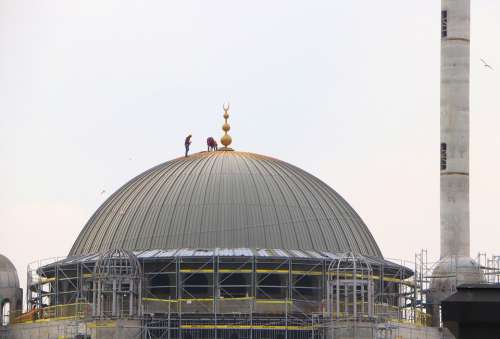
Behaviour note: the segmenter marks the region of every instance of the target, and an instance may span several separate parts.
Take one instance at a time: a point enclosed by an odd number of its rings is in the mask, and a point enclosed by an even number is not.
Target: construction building
[[[0,256],[0,301],[2,305],[2,335],[11,338],[269,338],[454,338],[443,325],[440,305],[464,283],[497,285],[500,281],[500,259],[479,254],[474,260],[470,257],[468,176],[470,0],[443,0],[441,18],[442,53],[441,58],[441,253],[439,263],[428,263],[426,250],[419,252],[412,263],[385,258],[362,218],[339,194],[318,178],[286,162],[262,155],[230,149],[229,107],[224,105],[222,147],[216,151],[199,153],[165,162],[135,177],[110,196],[87,222],[67,256],[33,263],[28,268],[25,310],[20,308],[21,296],[16,271],[6,258]]]

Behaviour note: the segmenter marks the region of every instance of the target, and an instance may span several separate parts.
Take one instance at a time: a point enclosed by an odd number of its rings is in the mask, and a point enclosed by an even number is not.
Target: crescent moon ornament
[[[229,115],[228,111],[230,106],[229,103],[224,103],[223,106],[224,113],[223,117],[225,121],[222,127],[224,134],[221,139],[221,144],[224,145],[224,149],[227,150],[231,150],[227,147],[232,143],[232,139],[228,132],[230,130],[230,126],[228,122]]]

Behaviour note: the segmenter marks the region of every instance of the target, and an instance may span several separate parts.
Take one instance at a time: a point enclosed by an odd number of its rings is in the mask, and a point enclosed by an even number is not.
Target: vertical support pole
[[[360,284],[361,300],[361,309],[360,311],[362,315],[364,315],[366,314],[365,309],[365,285],[366,281],[364,280],[362,280]]]
[[[496,264],[495,268],[496,266],[495,278],[495,282],[496,284],[500,283],[500,279],[498,278],[500,278],[499,274],[500,270],[500,257],[496,257]]]
[[[170,339],[171,335],[171,299],[169,295],[168,312],[168,338],[166,339]]]
[[[419,296],[420,292],[419,280],[420,276],[420,272],[418,269],[418,261],[417,253],[415,254],[414,267],[414,280],[413,295],[412,306],[414,323],[416,323],[418,314],[417,313],[417,301],[420,300],[420,304],[423,302],[422,297]]]
[[[112,288],[112,316],[115,317],[117,316],[117,292],[116,294],[117,287],[117,283],[116,279],[113,279]]]
[[[97,283],[97,312],[96,316],[102,317],[101,306],[102,297],[101,290],[101,279],[99,279]]]
[[[215,271],[218,270],[217,263],[215,262],[217,257],[213,256],[212,257],[212,263],[213,281],[213,285],[212,283],[213,289],[213,300],[212,298],[213,304],[213,311],[215,322],[215,328],[214,330],[215,334],[215,338],[218,338],[217,333],[218,335],[217,322],[217,313],[216,294],[217,294],[219,290],[218,277],[218,273]]]
[[[220,311],[219,310],[219,305],[218,303],[220,299],[220,289],[219,262],[218,257],[214,256],[212,265],[213,271],[213,313],[215,314]]]
[[[285,319],[285,339],[289,338],[288,337],[288,305],[286,302]]]
[[[355,321],[357,318],[357,272],[356,259],[353,254],[352,258],[353,260],[353,314]]]
[[[79,302],[82,296],[82,286],[83,284],[81,270],[82,270],[81,265],[82,264],[78,263],[76,265],[76,279],[77,283],[76,290],[76,294],[75,301],[78,302]]]
[[[339,269],[337,263],[336,278],[336,308],[337,318],[341,317],[340,316],[340,289],[341,289],[339,277],[340,275]]]
[[[134,296],[135,298],[134,291],[134,280],[132,279],[130,279],[129,290],[129,316],[133,316],[135,312],[134,311]]]
[[[311,318],[311,338],[313,339],[315,338],[314,327],[315,322],[314,313]]]
[[[257,298],[256,287],[257,280],[256,271],[256,261],[255,256],[252,256],[252,264],[251,285],[251,295],[252,299],[250,299],[250,306],[251,310],[250,315],[250,339],[253,339],[253,334],[254,330],[253,323],[253,316]]]
[[[55,305],[59,305],[59,263],[56,263],[55,268],[55,279],[54,283],[55,287]],[[59,307],[56,307],[56,317],[58,317],[59,316],[58,311]],[[39,306],[42,307],[42,305]]]
[[[95,281],[96,282],[93,278],[92,285],[92,315],[94,318],[97,314],[97,309],[96,311],[97,306],[97,302],[96,298],[97,288]]]
[[[31,292],[31,285],[30,270],[30,266],[28,263],[27,267],[27,271],[26,290],[26,308],[28,312],[32,307],[30,306],[32,305],[30,296]]]
[[[368,314],[369,318],[372,318],[374,316],[373,311],[373,299],[374,293],[373,288],[374,290],[374,284],[372,279],[370,278],[368,282]]]
[[[346,318],[349,313],[348,304],[349,303],[348,296],[349,292],[348,289],[348,285],[347,280],[348,279],[344,280],[344,285],[343,283],[344,289],[344,315]]]
[[[286,316],[285,339],[289,338],[288,337],[288,312],[289,312],[288,308],[289,303],[293,303],[293,291],[292,283],[293,279],[292,272],[292,262],[289,258],[287,259],[288,263],[288,269],[287,294],[285,308],[286,306]],[[293,311],[293,304],[292,305],[292,313]]]
[[[138,315],[141,316],[143,315],[143,308],[142,291],[142,279],[140,276],[138,283],[138,306],[137,304],[138,310]],[[143,271],[144,273],[144,270]]]
[[[333,300],[331,288],[331,282],[328,277],[326,288],[327,287],[326,295],[327,309],[327,310],[328,317],[331,321],[333,317],[333,313],[332,306]]]
[[[182,321],[182,280],[180,258],[176,256],[176,268],[177,286],[178,310],[179,326],[178,324],[179,330],[179,338],[181,339],[183,338]]]
[[[380,280],[381,296],[381,300],[385,300],[385,278],[384,274],[385,270],[384,263],[382,263],[382,268],[380,274]],[[385,314],[387,310],[385,306],[381,306],[383,307],[383,311]]]

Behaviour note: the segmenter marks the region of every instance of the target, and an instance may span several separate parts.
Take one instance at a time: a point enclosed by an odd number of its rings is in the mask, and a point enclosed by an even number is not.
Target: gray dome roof
[[[337,193],[327,185],[312,175],[290,164],[270,157],[249,153],[229,151],[198,153],[163,163],[141,174],[127,183],[106,200],[88,221],[70,251],[70,255],[88,254],[112,248],[132,250],[187,248],[212,248],[221,247],[274,248],[312,250],[339,252],[351,251],[367,255],[383,257],[367,227],[350,205]]]
[[[16,268],[8,258],[0,254],[0,288],[19,288],[19,282]]]

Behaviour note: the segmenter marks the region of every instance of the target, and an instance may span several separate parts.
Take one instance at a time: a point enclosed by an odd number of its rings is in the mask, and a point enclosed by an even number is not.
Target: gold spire
[[[224,114],[223,116],[225,120],[225,122],[222,127],[223,130],[225,134],[222,136],[221,141],[220,139],[222,145],[226,148],[231,144],[232,140],[231,136],[227,133],[230,129],[230,125],[228,123],[229,114],[228,112],[230,107],[228,103],[223,105]]]

